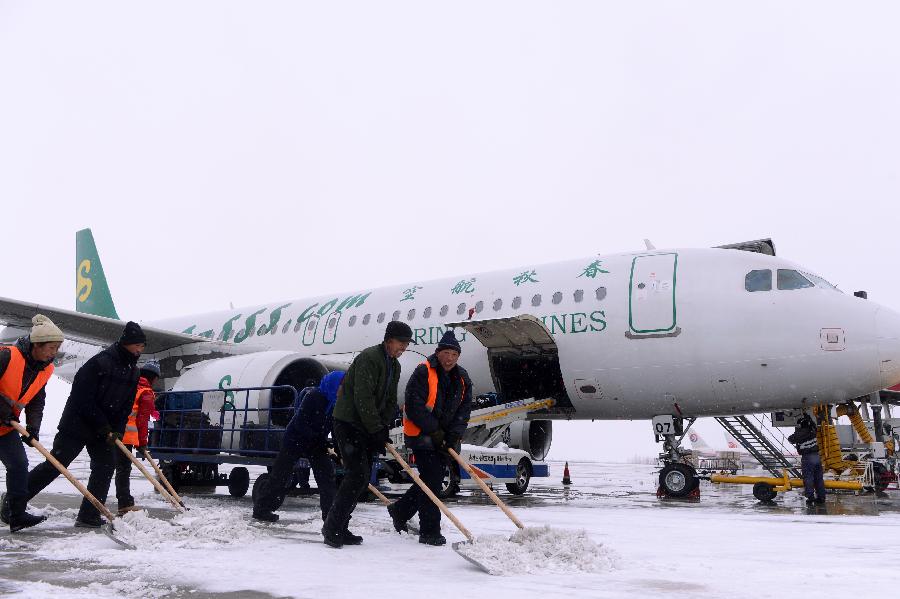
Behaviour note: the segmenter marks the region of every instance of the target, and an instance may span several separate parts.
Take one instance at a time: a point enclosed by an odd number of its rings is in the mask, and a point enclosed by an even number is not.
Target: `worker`
[[[345,375],[343,371],[333,371],[324,376],[318,386],[305,388],[298,399],[293,416],[285,429],[280,450],[273,464],[267,481],[254,501],[253,517],[259,521],[278,522],[279,516],[273,512],[279,508],[292,478],[295,463],[303,456],[309,463],[318,487],[323,523],[335,497],[335,478],[334,465],[328,451],[328,437],[332,428],[334,407],[337,399],[338,390]],[[345,544],[351,544],[353,539],[345,538]]]
[[[804,484],[804,492],[807,506],[820,505],[825,504],[825,489],[823,471],[817,439],[817,427],[810,415],[804,413],[802,417],[798,419],[794,432],[788,437],[788,441],[795,445],[801,457],[801,466]]]
[[[364,350],[355,357],[346,375],[334,409],[333,436],[344,465],[344,475],[322,529],[324,543],[337,549],[346,544],[359,544],[363,539],[349,532],[348,524],[358,499],[367,486],[370,477],[373,454],[385,453],[385,447],[389,440],[389,432],[397,410],[397,390],[401,368],[398,360],[412,340],[412,331],[408,325],[399,321],[390,321],[386,328],[383,342]]]
[[[160,364],[155,361],[150,361],[140,366],[138,384],[131,410],[128,418],[123,436],[122,442],[130,452],[136,447],[138,456],[143,458],[143,452],[147,449],[149,420],[154,413],[158,414],[155,409],[155,395],[153,388],[161,373]],[[130,478],[132,462],[126,454],[117,448],[115,452],[115,484],[118,507],[118,515],[123,515],[128,512],[138,510],[133,497],[130,492]]]
[[[58,424],[58,432],[53,441],[52,455],[67,468],[85,447],[90,457],[90,475],[87,488],[100,503],[105,503],[115,467],[115,452],[119,452],[115,442],[122,439],[127,420],[134,401],[139,375],[137,361],[145,347],[146,337],[138,323],[128,321],[119,340],[92,357],[76,372],[69,396]],[[44,461],[33,469],[28,476],[29,499],[39,493],[60,474],[50,461]],[[99,511],[86,498],[82,501],[75,523],[76,527],[98,528],[103,524]]]
[[[29,497],[27,484],[28,476],[28,460],[22,443],[30,445],[39,438],[40,427],[46,398],[45,386],[54,370],[52,362],[58,351],[64,338],[60,329],[46,316],[39,314],[32,318],[32,328],[29,335],[20,337],[13,346],[0,346],[0,459],[6,470],[6,492],[0,501],[0,520],[9,526],[12,533],[42,522],[46,517],[29,514],[26,510]],[[17,421],[23,410],[27,420],[26,428],[28,435],[20,437],[10,425],[12,421]]]
[[[406,386],[403,420],[403,427],[406,444],[413,451],[420,478],[434,494],[439,493],[443,477],[444,465],[450,448],[459,451],[461,440],[468,425],[472,404],[472,383],[466,370],[457,364],[461,351],[461,346],[452,331],[446,331],[437,346],[435,353],[415,369]],[[387,507],[397,532],[407,531],[407,521],[418,511],[420,524],[419,543],[436,546],[444,545],[447,541],[441,533],[441,515],[439,509],[418,485],[412,485],[400,499]]]

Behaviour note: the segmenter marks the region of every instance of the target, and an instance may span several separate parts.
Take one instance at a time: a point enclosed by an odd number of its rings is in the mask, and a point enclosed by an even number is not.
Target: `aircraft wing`
[[[118,340],[124,328],[124,321],[102,317],[0,297],[0,322],[8,326],[27,331],[32,327],[31,318],[38,313],[48,316],[63,332],[67,340],[77,341],[95,345],[106,346]],[[236,348],[235,344],[218,342],[202,337],[159,329],[141,325],[147,337],[144,354],[153,354],[187,344],[194,343],[209,344],[209,349],[214,350],[213,346],[226,346]],[[241,347],[241,351],[226,351],[226,353],[246,353],[250,348]]]

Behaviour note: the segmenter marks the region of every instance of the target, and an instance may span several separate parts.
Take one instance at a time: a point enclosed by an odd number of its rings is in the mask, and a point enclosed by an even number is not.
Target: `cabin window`
[[[598,288],[597,288],[595,293],[597,301],[602,301],[606,296],[607,295],[607,291],[605,287],[600,287]]]
[[[282,329],[282,334],[286,334],[291,324],[291,319],[289,319],[285,324]]]
[[[464,303],[460,303],[457,308],[457,314],[462,316],[465,312],[466,308],[466,304]]]
[[[397,310],[393,313],[392,318],[392,320],[395,321],[399,320],[400,316],[400,312],[401,311]]]
[[[765,270],[754,270],[749,272],[745,277],[745,290],[749,292],[768,291],[772,290],[772,271],[767,269]]]
[[[424,319],[430,318],[432,312],[432,308],[430,306],[425,308],[422,315]]]
[[[257,335],[260,336],[264,335],[266,331],[267,325],[261,325],[259,329],[257,331]]]
[[[522,299],[520,296],[516,296],[512,301],[512,305],[511,303],[513,309],[519,309],[521,305],[522,301]]]
[[[499,298],[494,301],[493,306],[493,310],[495,311],[499,311],[502,307],[502,303],[503,303],[502,299]]]
[[[440,310],[440,317],[444,317],[448,314],[449,310],[449,306],[447,305],[443,305]]]
[[[303,321],[299,320],[298,320],[295,325],[294,330],[295,333],[300,331],[301,328],[303,324]]]
[[[412,320],[414,319],[416,311],[415,309],[410,309],[407,314],[407,320],[411,321]]]
[[[383,322],[385,318],[385,313],[383,312],[378,314],[377,321],[379,323],[383,323]]]
[[[812,282],[797,271],[796,270],[782,269],[778,269],[777,274],[777,288],[780,290],[794,290],[804,288],[812,287],[814,286]]]
[[[558,291],[553,294],[552,298],[552,302],[555,306],[556,305],[562,302],[563,294],[560,292]]]
[[[836,291],[843,293],[837,287],[829,282],[823,278],[809,273],[802,273],[804,277],[809,279],[818,287],[819,287]]]
[[[371,319],[371,314],[365,314],[362,320],[362,324],[364,325],[368,325]]]
[[[580,303],[583,299],[584,295],[584,291],[582,290],[576,290],[573,295],[573,298],[576,303]]]
[[[484,305],[483,301],[478,301],[475,306],[475,313],[479,313],[483,310],[484,306]]]
[[[533,307],[537,307],[541,305],[542,297],[541,299],[541,294],[535,294],[531,300],[531,304]]]
[[[351,316],[348,322],[348,324],[350,327],[354,326],[357,320],[357,316],[355,315],[353,316]]]
[[[312,318],[308,320],[307,329],[308,331],[312,331],[316,326],[317,324],[317,320]]]

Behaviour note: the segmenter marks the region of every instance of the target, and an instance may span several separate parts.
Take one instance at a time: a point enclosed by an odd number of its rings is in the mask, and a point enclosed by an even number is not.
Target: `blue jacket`
[[[333,423],[332,415],[337,395],[337,391],[345,374],[339,371],[335,371],[324,376],[318,387],[308,387],[302,390],[298,397],[293,417],[286,427],[283,445],[296,445],[304,456],[325,451],[328,436],[331,431]]]

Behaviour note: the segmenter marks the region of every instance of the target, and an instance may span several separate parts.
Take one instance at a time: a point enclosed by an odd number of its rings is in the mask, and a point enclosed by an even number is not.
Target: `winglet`
[[[76,231],[76,286],[75,307],[77,312],[119,320],[90,228]]]

